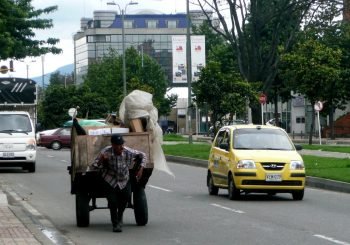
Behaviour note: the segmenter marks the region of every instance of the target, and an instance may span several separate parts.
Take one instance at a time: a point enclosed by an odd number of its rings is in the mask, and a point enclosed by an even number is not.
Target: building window
[[[175,20],[170,20],[168,21],[167,22],[167,27],[170,28],[177,28],[177,21]]]
[[[305,117],[296,117],[296,123],[299,124],[303,123],[304,125],[305,121]]]
[[[158,21],[156,20],[148,20],[147,23],[147,28],[153,28],[154,29],[158,27]]]
[[[131,20],[124,20],[124,28],[129,28],[129,29],[133,28],[133,21]]]

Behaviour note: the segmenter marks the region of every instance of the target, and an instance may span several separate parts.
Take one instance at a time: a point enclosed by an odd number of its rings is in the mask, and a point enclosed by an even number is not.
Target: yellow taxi
[[[210,195],[217,195],[220,188],[228,189],[228,196],[230,200],[239,199],[241,193],[266,193],[273,196],[277,193],[291,193],[294,200],[302,200],[304,196],[305,180],[305,169],[303,159],[297,151],[303,148],[299,145],[294,145],[287,133],[281,128],[273,126],[259,125],[248,124],[250,125],[234,125],[222,127],[215,136],[210,152],[208,164],[207,181],[208,191]]]

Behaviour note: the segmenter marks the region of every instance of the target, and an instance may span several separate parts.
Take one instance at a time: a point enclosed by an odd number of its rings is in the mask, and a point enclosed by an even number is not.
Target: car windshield
[[[29,117],[27,115],[17,114],[1,114],[0,117],[0,132],[31,132],[32,128]]]
[[[294,148],[291,142],[288,137],[283,131],[274,129],[264,128],[260,128],[252,128],[238,129],[234,131],[233,138],[233,147],[236,149],[246,149],[251,150],[255,149],[274,150],[293,150]]]

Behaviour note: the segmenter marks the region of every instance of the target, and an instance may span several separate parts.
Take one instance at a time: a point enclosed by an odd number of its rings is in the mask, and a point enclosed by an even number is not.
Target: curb
[[[316,177],[307,176],[306,179],[306,186],[311,187],[333,191],[343,192],[346,193],[350,193],[350,183],[320,178]],[[170,155],[166,155],[166,160],[188,165],[199,167],[206,168],[208,164],[208,161],[204,160],[195,159],[186,157],[182,157]]]

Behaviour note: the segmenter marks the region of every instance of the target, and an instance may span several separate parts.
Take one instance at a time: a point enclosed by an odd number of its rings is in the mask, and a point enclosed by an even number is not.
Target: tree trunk
[[[278,113],[278,98],[277,91],[275,91],[274,96],[274,112],[275,124],[276,126],[280,126],[279,118]]]
[[[331,139],[335,139],[334,130],[334,109],[332,104],[330,107],[329,116],[330,132],[330,137]]]
[[[314,107],[312,107],[312,121],[310,126],[309,139],[309,145],[312,145],[313,133],[314,133],[315,117],[315,111]],[[316,104],[314,103],[312,103],[312,105]]]

